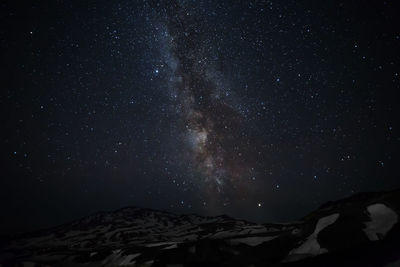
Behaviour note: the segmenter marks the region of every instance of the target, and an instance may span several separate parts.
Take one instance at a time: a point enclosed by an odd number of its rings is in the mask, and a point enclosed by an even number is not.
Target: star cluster
[[[213,1],[176,0],[170,1],[104,1],[85,3],[57,1],[50,3],[31,3],[22,8],[10,3],[1,3],[3,29],[0,40],[5,81],[0,100],[3,115],[2,152],[3,173],[0,185],[1,202],[5,215],[3,231],[22,231],[64,222],[98,211],[132,205],[180,212],[210,215],[225,213],[240,218],[260,222],[294,220],[324,202],[362,191],[387,190],[400,186],[396,165],[399,159],[399,107],[396,96],[399,89],[399,55],[400,33],[397,28],[399,10],[394,1],[332,1],[328,2],[284,1]]]

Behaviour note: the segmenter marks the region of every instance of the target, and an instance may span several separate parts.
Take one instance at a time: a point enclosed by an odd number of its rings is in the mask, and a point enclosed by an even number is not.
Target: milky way
[[[191,14],[189,9],[184,5],[173,1],[173,4],[164,9],[166,13],[167,45],[171,60],[169,65],[172,70],[170,81],[171,93],[176,95],[176,105],[181,115],[180,125],[183,137],[184,149],[182,153],[185,157],[181,160],[187,161],[193,171],[199,174],[197,181],[208,198],[223,199],[219,195],[232,199],[248,194],[245,184],[254,169],[249,161],[251,157],[250,153],[255,153],[254,149],[248,151],[252,145],[249,138],[248,131],[245,126],[244,118],[232,104],[233,100],[229,94],[230,90],[221,80],[222,74],[217,65],[218,58],[213,58],[215,50],[206,27],[199,18]]]

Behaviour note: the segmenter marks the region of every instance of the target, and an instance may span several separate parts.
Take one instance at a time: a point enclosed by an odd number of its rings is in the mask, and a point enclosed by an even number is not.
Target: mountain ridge
[[[359,255],[368,260],[360,263],[376,262],[369,257],[377,258],[377,266],[384,266],[387,262],[400,260],[400,250],[396,245],[400,239],[399,215],[400,211],[400,189],[392,191],[359,193],[346,198],[326,203],[303,217],[301,221],[286,223],[265,223],[259,224],[233,218],[227,215],[211,216],[202,216],[194,214],[186,214],[180,215],[160,210],[130,206],[113,211],[101,211],[74,221],[51,228],[15,236],[3,241],[0,245],[0,264],[7,266],[15,266],[27,264],[31,266],[78,266],[82,265],[93,266],[169,266],[174,263],[180,266],[304,266],[338,266],[329,264],[335,262],[344,267],[347,259]],[[380,253],[376,255],[364,255],[371,249]]]

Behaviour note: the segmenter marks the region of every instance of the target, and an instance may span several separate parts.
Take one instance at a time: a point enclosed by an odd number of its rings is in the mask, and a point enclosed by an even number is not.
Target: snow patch
[[[192,235],[187,235],[183,237],[183,240],[188,241],[195,241],[197,239],[198,235],[194,234],[190,234]]]
[[[327,252],[328,250],[324,248],[321,248],[317,240],[317,237],[320,231],[321,231],[328,226],[336,222],[339,217],[339,213],[337,213],[321,218],[320,218],[313,233],[308,237],[304,243],[297,248],[294,249],[289,252],[288,257],[284,261],[294,261],[303,258],[307,257],[309,255],[317,255],[322,254]]]
[[[363,229],[369,239],[374,241],[380,239],[380,236],[385,236],[388,231],[398,222],[398,215],[391,209],[385,205],[381,203],[377,203],[367,207],[371,221],[365,223],[366,227]]]
[[[251,246],[256,246],[268,241],[270,241],[278,237],[279,236],[255,236],[253,237],[237,238],[228,240],[230,241],[228,242],[233,245],[244,244]]]
[[[145,247],[155,247],[169,245],[169,246],[178,244],[175,242],[157,242],[159,243],[154,243],[146,244]]]
[[[173,244],[167,247],[166,247],[162,249],[165,250],[177,248],[177,243]]]
[[[222,232],[217,232],[210,238],[213,239],[220,239],[234,236],[238,233],[235,231],[220,231]]]
[[[238,234],[260,234],[270,232],[272,231],[262,226],[249,226],[247,227],[243,227],[243,231],[242,229]]]
[[[121,261],[119,265],[122,266],[130,265],[135,263],[135,260],[133,263],[132,260],[142,254],[138,253],[137,253],[135,254],[128,255],[122,260],[124,261]]]
[[[300,229],[296,228],[292,230],[291,233],[291,234],[296,235],[300,233]]]
[[[151,261],[147,261],[143,263],[143,266],[152,266],[154,262],[154,260],[149,260]]]

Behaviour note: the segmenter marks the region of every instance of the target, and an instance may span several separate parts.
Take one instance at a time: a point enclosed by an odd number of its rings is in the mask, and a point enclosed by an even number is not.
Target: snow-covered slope
[[[256,224],[231,218],[227,216],[207,217],[192,215],[177,215],[166,212],[132,207],[112,212],[102,212],[77,221],[44,231],[23,235],[3,240],[0,250],[0,264],[7,266],[35,266],[35,264],[55,266],[166,266],[176,264],[180,266],[281,266],[342,266],[346,262],[352,262],[352,266],[373,260],[380,263],[372,266],[382,266],[400,260],[400,228],[398,221],[400,202],[400,191],[360,194],[339,201],[328,203],[305,217],[299,223],[279,224]]]

